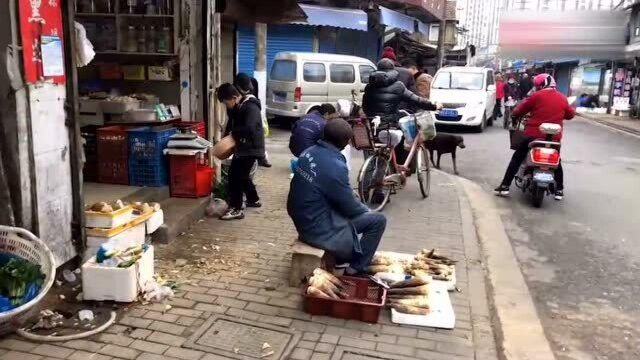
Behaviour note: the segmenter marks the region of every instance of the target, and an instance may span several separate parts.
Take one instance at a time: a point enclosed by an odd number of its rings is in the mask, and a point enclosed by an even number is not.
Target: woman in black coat
[[[223,102],[232,115],[231,121],[230,132],[236,144],[228,176],[229,208],[228,212],[221,217],[222,220],[244,219],[243,203],[244,197],[246,195],[246,207],[261,207],[259,196],[250,175],[251,169],[257,160],[264,157],[265,147],[260,104],[256,97],[250,94],[243,95],[232,84],[224,83],[217,90],[218,101]]]
[[[398,72],[390,59],[382,59],[377,64],[378,70],[371,73],[363,98],[363,110],[368,117],[380,116],[382,124],[396,126],[398,121],[401,117],[398,111],[408,109],[400,109],[400,104],[404,102],[409,106],[413,106],[425,110],[436,110],[436,106],[427,99],[418,96],[405,87],[403,83],[398,80]]]

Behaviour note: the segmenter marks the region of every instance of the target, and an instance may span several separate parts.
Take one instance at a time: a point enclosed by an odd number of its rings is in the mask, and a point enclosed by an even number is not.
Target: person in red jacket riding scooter
[[[528,141],[523,141],[521,145],[516,149],[508,166],[501,184],[494,190],[497,195],[501,196],[505,196],[509,195],[509,188],[523,161],[525,160],[529,150],[528,144],[532,141],[538,139],[545,139],[545,135],[539,131],[539,126],[543,123],[554,123],[562,126],[564,120],[571,120],[575,115],[575,111],[569,104],[567,98],[563,94],[556,90],[556,83],[552,76],[547,74],[540,74],[534,77],[533,83],[536,91],[513,110],[512,117],[517,118],[530,113],[530,116],[525,125],[524,134],[528,137]],[[556,187],[555,200],[562,200],[563,196],[563,171],[562,166],[560,163],[554,174],[556,182]],[[554,141],[560,141],[562,136],[562,131],[554,136]]]

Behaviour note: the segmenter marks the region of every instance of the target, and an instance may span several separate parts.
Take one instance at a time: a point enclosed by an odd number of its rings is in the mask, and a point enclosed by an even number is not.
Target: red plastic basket
[[[211,192],[214,178],[214,169],[208,166],[206,154],[200,154],[195,156],[183,155],[169,155],[170,163],[170,192],[172,197],[185,197],[192,198],[209,196]]]
[[[348,299],[330,299],[317,297],[307,294],[307,286],[304,290],[304,311],[313,315],[322,315],[345,319],[350,319],[373,323],[377,323],[381,310],[383,309],[386,298],[386,289],[366,278],[353,277],[347,276],[339,276],[345,286],[345,291],[348,295]]]
[[[128,141],[127,126],[109,126],[97,129],[97,149],[98,171],[98,181],[106,183],[122,184],[126,185],[129,183],[128,172]]]
[[[175,124],[176,127],[181,130],[187,129],[196,132],[200,137],[205,138],[206,138],[206,131],[205,122],[201,121],[182,121],[180,122]]]

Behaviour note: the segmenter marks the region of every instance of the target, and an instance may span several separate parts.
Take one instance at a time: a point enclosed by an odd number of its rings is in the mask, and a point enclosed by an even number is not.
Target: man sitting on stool
[[[302,241],[312,246],[332,253],[338,263],[349,263],[348,274],[361,273],[365,271],[375,253],[386,226],[386,219],[383,214],[371,212],[355,197],[349,182],[348,170],[345,158],[340,152],[349,142],[353,135],[351,127],[347,122],[341,119],[335,119],[326,123],[324,130],[324,139],[302,152],[294,168],[294,176],[291,182],[287,205],[288,213],[294,223]]]

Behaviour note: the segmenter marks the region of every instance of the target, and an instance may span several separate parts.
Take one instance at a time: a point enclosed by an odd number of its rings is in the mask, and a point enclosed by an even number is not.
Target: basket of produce
[[[56,265],[52,253],[44,243],[30,232],[24,229],[4,226],[0,226],[0,335],[14,331],[25,320],[30,316],[31,312],[47,293],[54,282]]]
[[[343,276],[337,277],[321,269],[316,269],[305,288],[304,303],[304,311],[313,315],[323,315],[346,319],[352,319],[372,323],[377,323],[380,313],[384,306],[386,298],[386,289],[377,283],[367,278]]]

